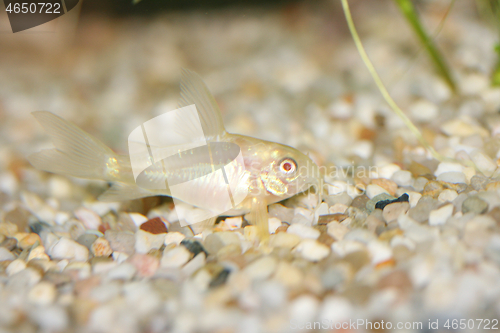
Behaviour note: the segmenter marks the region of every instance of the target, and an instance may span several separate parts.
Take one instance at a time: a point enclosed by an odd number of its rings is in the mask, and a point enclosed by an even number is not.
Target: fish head
[[[289,146],[273,143],[262,161],[262,166],[260,170],[260,179],[266,191],[273,196],[277,197],[275,201],[283,200],[305,191],[314,186],[319,186],[320,182],[319,169],[315,162],[309,157],[298,150]]]

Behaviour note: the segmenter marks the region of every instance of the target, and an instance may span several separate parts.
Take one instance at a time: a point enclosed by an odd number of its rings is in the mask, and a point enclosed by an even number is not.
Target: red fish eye
[[[283,173],[288,174],[289,174],[293,173],[296,169],[297,164],[296,163],[293,159],[287,158],[286,158],[280,162],[280,168]]]

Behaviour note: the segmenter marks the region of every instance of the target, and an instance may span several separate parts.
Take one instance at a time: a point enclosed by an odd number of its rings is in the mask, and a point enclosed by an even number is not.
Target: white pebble
[[[438,199],[441,202],[451,202],[457,198],[458,194],[456,191],[449,189],[445,189],[439,194]]]
[[[471,158],[477,167],[484,175],[488,177],[492,175],[493,173],[497,168],[497,166],[495,162],[487,155],[481,152],[476,152],[471,155]]]
[[[241,228],[241,227],[243,220],[241,216],[236,216],[238,217],[234,217],[226,218],[224,222],[225,222],[226,225],[230,227],[230,229],[234,229]]]
[[[388,260],[392,257],[392,249],[386,244],[380,241],[376,240],[375,240],[368,243],[368,251],[370,252],[372,264],[376,264],[384,262]]]
[[[464,166],[458,163],[448,162],[441,162],[438,166],[434,174],[436,177],[443,173],[450,172],[463,172]]]
[[[330,252],[330,248],[323,244],[311,239],[303,239],[295,249],[296,252],[300,254],[303,258],[307,260],[316,262],[321,260],[327,257]]]
[[[26,267],[26,263],[21,259],[16,259],[9,264],[6,269],[6,273],[10,276],[19,272],[25,269]]]
[[[341,203],[337,203],[330,207],[329,209],[329,213],[332,214],[338,214],[336,213],[344,214],[348,208],[349,207]]]
[[[277,265],[277,261],[274,257],[270,256],[264,256],[252,262],[245,267],[244,271],[250,279],[255,279],[260,280],[267,279],[275,270]]]
[[[426,122],[434,120],[438,114],[439,109],[438,109],[437,105],[426,100],[420,100],[415,103],[408,108],[413,118],[418,121]]]
[[[396,164],[391,163],[378,168],[377,167],[378,174],[378,178],[392,179],[391,178],[394,173],[402,169],[401,168],[401,167]]]
[[[287,230],[287,234],[288,233],[297,235],[302,238],[317,239],[320,235],[320,231],[311,227],[300,224],[291,224]]]
[[[45,281],[41,281],[33,287],[28,294],[28,301],[33,304],[41,306],[47,306],[53,303],[57,295],[56,287],[51,282]]]
[[[429,217],[429,225],[433,226],[445,224],[447,220],[451,217],[454,208],[453,204],[448,204],[438,209],[434,210],[431,211]]]
[[[394,173],[391,178],[398,186],[411,186],[412,184],[412,176],[411,172],[404,170],[399,170]]]
[[[281,220],[275,217],[272,217],[268,219],[269,231],[270,235],[271,234],[275,233],[276,229],[281,226],[282,223]]]
[[[79,261],[88,261],[89,252],[88,248],[66,237],[62,237],[52,246],[48,252],[49,256],[54,259],[65,259]]]
[[[409,200],[410,206],[411,208],[415,207],[422,196],[422,194],[417,192],[412,191],[408,191],[406,192],[409,196]]]
[[[367,186],[366,191],[366,195],[371,199],[380,194],[384,193],[389,194],[389,192],[385,189],[378,185],[375,184],[371,184]]]
[[[15,256],[7,249],[3,247],[0,247],[0,261],[13,260],[15,260]]]
[[[47,307],[40,307],[34,310],[30,315],[33,321],[40,326],[40,330],[46,332],[63,332],[67,327],[69,323],[69,319],[66,310],[62,307],[58,305],[52,305]]]
[[[74,215],[78,218],[77,219],[81,221],[87,229],[93,230],[98,229],[102,222],[100,216],[91,210],[83,207],[81,207],[74,211]]]
[[[177,232],[170,232],[166,234],[164,243],[165,245],[174,244],[178,245],[180,244],[183,239],[184,241],[185,236],[184,234]]]
[[[451,183],[467,183],[467,181],[464,173],[462,172],[444,172],[437,176],[437,180],[446,182]]]
[[[141,224],[148,221],[148,218],[145,216],[141,214],[137,213],[130,213],[128,214],[133,223],[139,228]]]
[[[346,226],[342,224],[335,222],[329,222],[327,226],[327,233],[331,236],[336,240],[339,241],[343,239],[345,235],[349,232],[349,228]]]
[[[165,243],[165,239],[167,234],[163,233],[159,234],[152,234],[141,229],[136,231],[135,236],[136,241],[135,244],[135,249],[137,253],[144,254],[148,253],[151,249],[158,249]]]
[[[133,278],[133,277],[136,273],[136,269],[134,265],[130,263],[126,262],[124,262],[112,268],[108,271],[107,275],[109,279],[121,279],[125,281],[127,281]]]
[[[178,246],[172,249],[165,249],[160,263],[161,267],[166,268],[178,268],[182,266],[188,262],[191,257],[191,253],[183,246]]]

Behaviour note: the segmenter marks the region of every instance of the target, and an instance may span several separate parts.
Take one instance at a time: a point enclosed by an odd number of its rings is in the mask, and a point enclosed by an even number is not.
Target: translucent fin
[[[225,134],[225,130],[220,109],[217,104],[215,99],[199,75],[187,69],[182,69],[181,88],[181,95],[180,106],[182,107],[194,104],[196,105],[200,118],[203,131],[206,137],[214,137]]]
[[[164,190],[161,194],[146,190],[139,187],[135,185],[131,185],[122,183],[113,183],[111,187],[97,198],[99,201],[112,202],[129,200],[133,200],[146,197],[158,195],[168,195],[168,193],[164,193]]]
[[[52,113],[44,111],[32,112],[33,115],[45,129],[56,149],[43,150],[27,157],[32,165],[38,169],[50,172],[90,179],[102,179],[106,180],[105,167],[107,160],[116,155],[113,151],[101,142],[71,123],[59,117]]]
[[[261,240],[266,240],[269,238],[269,234],[268,209],[265,200],[255,196],[252,200],[250,215],[250,219],[253,224],[257,226],[258,233]]]
[[[218,217],[213,217],[211,218],[210,218],[201,222],[190,225],[189,226],[189,227],[195,236],[196,235],[201,233],[204,231],[213,227],[217,218]]]

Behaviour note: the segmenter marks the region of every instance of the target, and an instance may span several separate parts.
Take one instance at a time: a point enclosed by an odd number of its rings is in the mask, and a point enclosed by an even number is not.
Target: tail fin
[[[100,141],[71,123],[50,112],[42,111],[38,111],[32,113],[45,130],[50,137],[55,148],[41,151],[28,156],[28,160],[35,168],[49,172],[67,175],[82,178],[107,180],[106,168],[106,164],[110,157],[116,156],[114,152]]]

